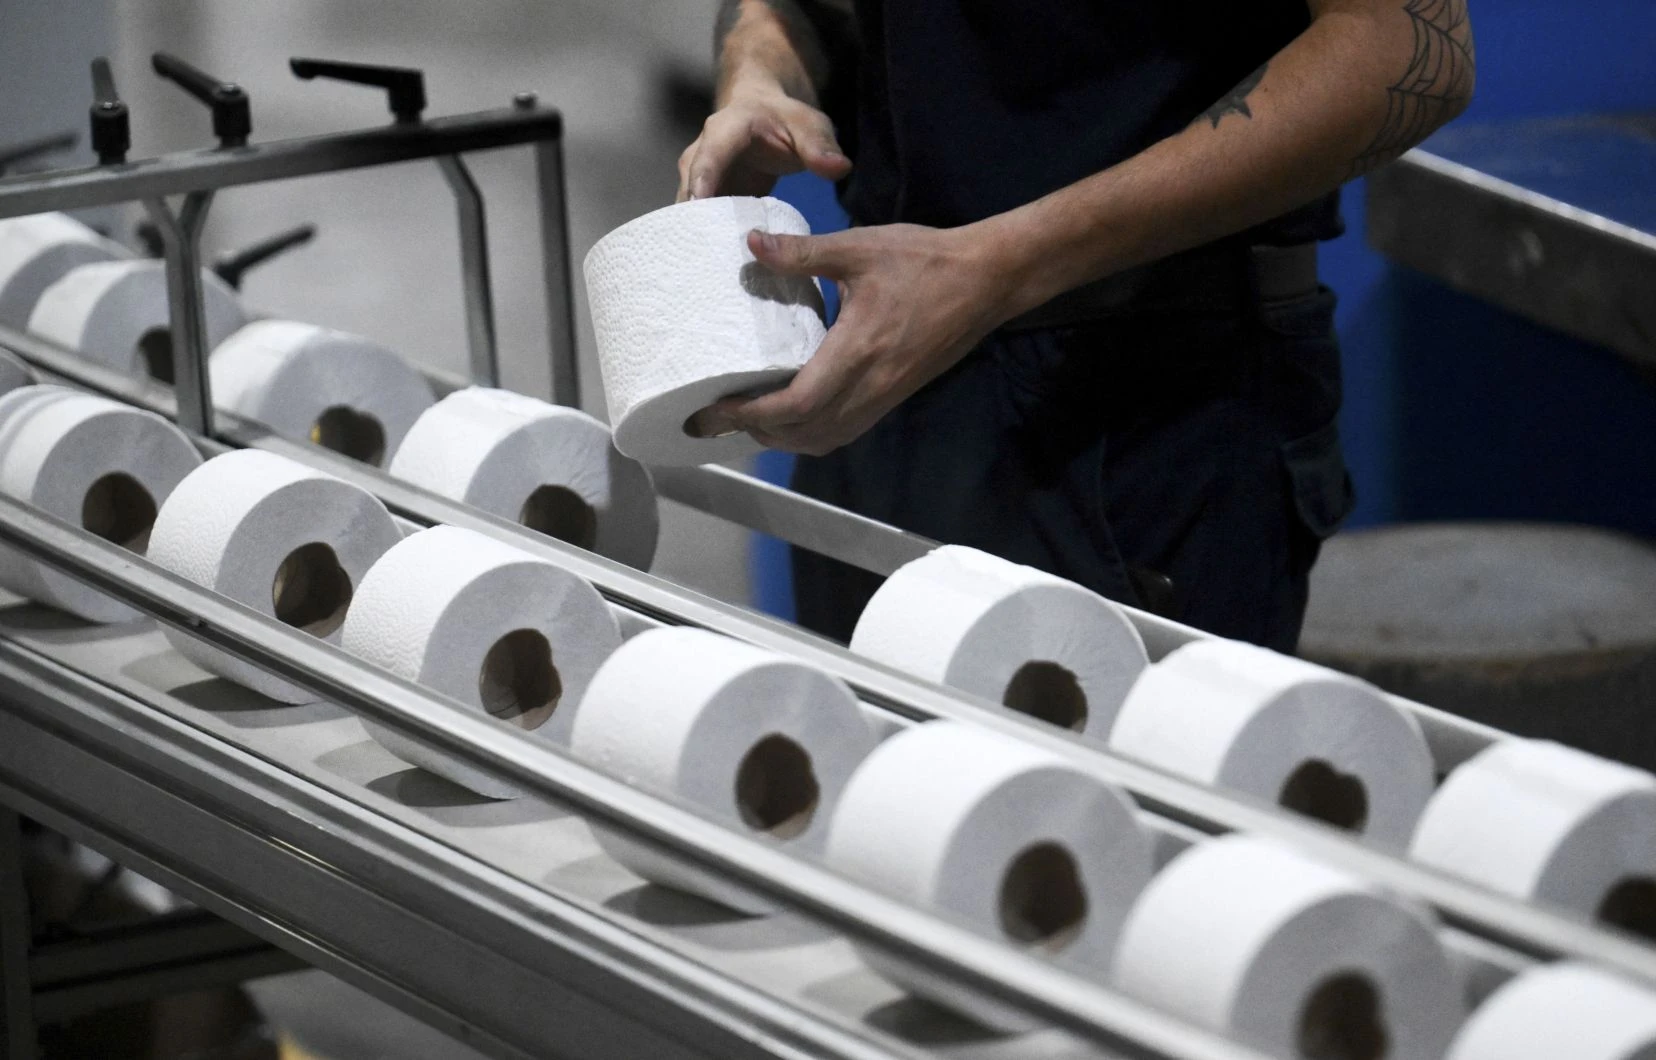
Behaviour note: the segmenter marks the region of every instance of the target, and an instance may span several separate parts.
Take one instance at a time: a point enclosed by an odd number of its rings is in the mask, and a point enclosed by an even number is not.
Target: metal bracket
[[[436,160],[456,200],[459,226],[463,295],[466,318],[471,379],[476,385],[498,387],[500,378],[483,197],[465,162],[458,155],[446,155]]]
[[[201,231],[213,198],[213,191],[196,191],[186,194],[182,207],[176,214],[163,198],[150,198],[142,201],[161,235],[165,253],[174,377],[178,423],[189,431],[210,437],[214,431],[214,413],[208,369],[208,354],[203,299],[200,245]]]

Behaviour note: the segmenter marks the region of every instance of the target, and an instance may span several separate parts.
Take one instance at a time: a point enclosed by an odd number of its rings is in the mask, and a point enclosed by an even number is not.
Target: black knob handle
[[[78,133],[72,130],[65,130],[60,132],[0,147],[0,175],[20,165],[73,148],[78,141]]]
[[[214,264],[213,271],[233,289],[240,290],[243,278],[249,270],[281,254],[311,241],[317,233],[315,224],[303,224],[251,244],[239,250],[222,255]]]
[[[220,80],[169,53],[157,52],[152,57],[153,68],[160,75],[176,83],[190,94],[211,108],[213,132],[222,147],[238,147],[246,144],[252,128],[249,96],[238,84]]]
[[[90,136],[92,145],[100,164],[116,164],[124,162],[131,143],[128,107],[119,98],[107,58],[99,57],[91,63],[94,100],[90,109]]]
[[[291,58],[289,67],[298,78],[308,80],[321,77],[382,88],[387,91],[389,108],[398,123],[418,122],[426,104],[423,74],[419,69],[302,58]]]

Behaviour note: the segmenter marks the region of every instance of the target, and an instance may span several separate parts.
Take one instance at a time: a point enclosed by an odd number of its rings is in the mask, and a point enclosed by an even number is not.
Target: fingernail
[[[779,244],[775,235],[766,231],[756,230],[757,240],[761,250],[768,254],[775,254],[779,249]]]
[[[690,184],[689,197],[692,199],[699,199],[709,197],[708,178],[704,176],[699,176],[692,179]]]

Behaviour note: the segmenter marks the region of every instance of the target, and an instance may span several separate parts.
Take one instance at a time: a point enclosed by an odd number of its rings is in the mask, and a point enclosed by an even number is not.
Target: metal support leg
[[[457,201],[463,288],[466,317],[471,379],[476,385],[497,387],[500,379],[483,197],[465,164],[458,156],[440,156],[436,161]]]
[[[581,402],[572,281],[572,272],[563,159],[559,139],[538,142],[535,148],[540,208],[543,266],[551,343],[551,397],[554,402],[578,408]]]
[[[37,1055],[29,965],[31,937],[27,896],[24,887],[21,841],[21,823],[18,813],[0,805],[0,1042],[5,1060],[33,1060]]]
[[[213,433],[214,419],[208,371],[208,347],[204,314],[200,252],[200,234],[214,194],[208,190],[186,194],[182,208],[176,215],[164,199],[144,199],[145,207],[161,233],[166,258],[175,392],[180,426],[208,437]]]

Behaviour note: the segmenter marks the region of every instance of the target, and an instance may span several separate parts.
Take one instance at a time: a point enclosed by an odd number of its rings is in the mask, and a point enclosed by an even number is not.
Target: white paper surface
[[[608,426],[583,412],[498,389],[475,387],[455,392],[423,412],[401,444],[389,467],[390,474],[510,520],[519,521],[533,495],[547,487],[561,487],[577,495],[589,507],[591,539],[577,540],[575,535],[563,535],[565,540],[646,571],[656,548],[659,517],[653,483],[645,467],[614,449]]]
[[[602,667],[576,713],[570,746],[577,756],[642,788],[675,795],[710,818],[736,830],[784,844],[791,851],[809,855],[821,851],[842,789],[876,741],[853,694],[836,678],[785,657],[708,631],[672,626],[635,635]],[[806,756],[801,764],[815,789],[813,802],[780,831],[768,831],[744,812],[737,787],[742,765],[761,743],[774,736],[785,739]],[[599,839],[611,855],[648,880],[700,895],[744,912],[769,912],[773,907],[722,879],[688,871],[615,834],[599,830]]]
[[[821,294],[813,280],[781,276],[759,265],[747,247],[747,234],[755,229],[787,234],[810,234],[804,218],[793,207],[774,198],[722,197],[682,202],[642,216],[608,234],[587,254],[584,269],[609,414],[619,450],[648,464],[683,465],[730,459],[757,452],[760,446],[744,433],[716,439],[695,439],[684,432],[684,423],[693,413],[725,396],[780,388],[810,358],[825,335]]]
[[[201,456],[185,435],[161,417],[120,403],[61,386],[32,384],[0,396],[0,490],[76,525],[96,530],[96,515],[89,524],[88,496],[107,475],[124,474],[141,486],[153,507],[160,508],[183,479],[201,464]],[[54,569],[0,545],[0,585],[95,623],[125,622],[138,617],[138,612]],[[142,552],[147,543],[153,559],[153,544],[140,538],[129,545]]]
[[[550,563],[484,535],[456,527],[438,526],[413,534],[390,549],[363,579],[346,620],[342,645],[352,653],[487,714],[480,685],[486,656],[503,637],[521,630],[537,632],[547,645],[560,693],[548,717],[524,715],[518,726],[536,739],[565,742],[573,715],[600,665],[620,646],[620,632],[608,607],[591,584]],[[364,726],[375,739],[397,756],[485,796],[516,798],[518,789],[445,754],[364,718]]]
[[[229,452],[206,462],[180,484],[158,515],[149,558],[179,575],[276,618],[275,584],[284,561],[305,545],[324,544],[356,592],[372,564],[402,536],[380,500],[361,488],[272,453],[248,449]],[[166,634],[177,650],[203,669],[285,703],[311,702],[315,697],[296,686],[170,628]],[[321,623],[315,632],[330,643],[340,643],[340,626],[335,618]]]

